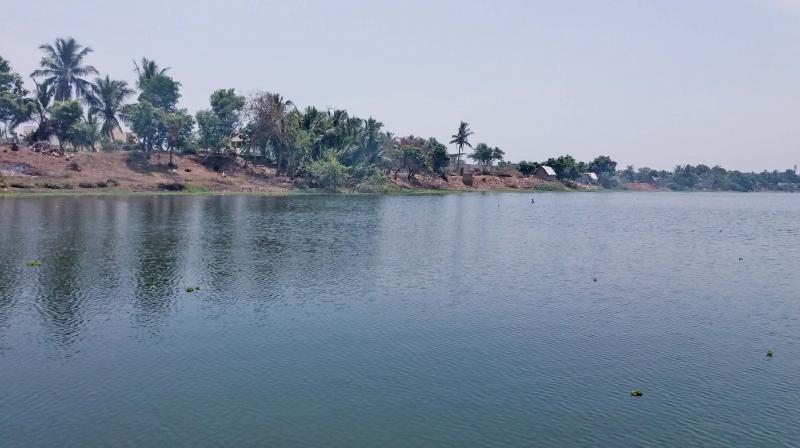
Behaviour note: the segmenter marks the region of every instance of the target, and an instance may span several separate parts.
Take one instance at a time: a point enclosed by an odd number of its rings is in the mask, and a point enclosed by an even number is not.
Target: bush
[[[328,151],[322,159],[315,161],[309,165],[308,170],[309,175],[316,186],[329,190],[335,191],[345,186],[350,178],[350,174],[348,168],[340,163],[334,151]]]

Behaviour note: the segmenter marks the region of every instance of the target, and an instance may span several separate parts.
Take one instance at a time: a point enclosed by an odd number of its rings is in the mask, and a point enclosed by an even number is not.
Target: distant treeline
[[[473,131],[462,120],[449,143],[456,145],[457,153],[450,156],[444,143],[432,137],[398,136],[385,130],[383,123],[375,119],[351,116],[343,109],[321,110],[312,106],[301,109],[278,93],[262,92],[244,98],[230,88],[216,90],[209,96],[209,108],[193,115],[178,106],[181,84],[170,76],[168,69],[147,58],[134,62],[132,68],[137,76],[135,86],[107,75],[99,77],[99,70],[85,62],[92,50],[70,38],[59,38],[52,44],[44,44],[39,47],[43,54],[39,69],[30,74],[35,84],[34,92],[24,88],[22,76],[14,71],[6,60],[0,56],[0,139],[17,143],[22,141],[16,130],[25,123],[33,123],[33,129],[24,136],[28,143],[56,141],[60,151],[105,150],[121,149],[143,151],[148,157],[154,151],[169,151],[171,166],[173,152],[195,153],[202,151],[219,158],[233,153],[256,163],[274,164],[279,174],[294,177],[303,176],[319,187],[332,189],[347,188],[366,183],[380,183],[401,173],[410,181],[417,175],[437,176],[447,180],[448,171],[460,171],[462,156],[469,157],[487,171],[497,163],[509,167],[502,149],[483,143],[472,144]],[[798,178],[792,171],[755,174],[700,166],[680,166],[671,172],[629,168],[617,172],[617,163],[606,156],[600,156],[588,163],[578,162],[570,155],[538,162],[520,162],[518,172],[531,176],[539,165],[552,166],[560,180],[578,179],[587,170],[596,173],[603,186],[614,189],[627,182],[645,182],[672,189],[755,190],[797,190]],[[124,133],[120,124],[125,124],[132,132]]]
[[[678,165],[672,171],[664,170],[656,170],[645,167],[637,169],[630,165],[623,170],[617,170],[617,163],[607,156],[600,156],[589,162],[577,162],[570,154],[556,158],[551,158],[542,162],[520,162],[518,168],[521,173],[528,175],[534,173],[541,164],[552,167],[560,180],[576,180],[585,172],[596,172],[603,187],[611,189],[619,188],[626,183],[644,183],[677,191],[703,190],[708,191],[739,191],[743,192],[760,191],[800,191],[800,177],[795,170],[789,169],[783,171],[743,172],[736,170],[728,170],[719,166],[695,165]]]

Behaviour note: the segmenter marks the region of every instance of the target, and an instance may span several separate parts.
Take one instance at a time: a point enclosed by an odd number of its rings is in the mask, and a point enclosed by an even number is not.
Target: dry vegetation
[[[0,191],[7,193],[46,192],[148,192],[173,191],[223,193],[255,193],[278,194],[289,192],[294,187],[308,187],[308,180],[277,175],[274,167],[248,164],[242,159],[208,157],[204,155],[175,155],[176,169],[169,169],[167,154],[155,153],[148,161],[142,152],[90,152],[68,153],[63,156],[36,152],[24,146],[13,152],[9,145],[0,147]],[[440,176],[418,175],[410,180],[402,173],[396,178],[390,175],[384,183],[356,187],[357,192],[380,192],[424,190],[484,191],[527,190],[532,189],[565,190],[560,182],[547,182],[532,177],[475,175],[471,186],[464,184],[461,176],[450,175],[446,183]]]

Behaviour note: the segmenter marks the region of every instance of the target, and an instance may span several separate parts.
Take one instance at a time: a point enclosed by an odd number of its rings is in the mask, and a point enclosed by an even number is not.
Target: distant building
[[[544,165],[540,165],[536,170],[533,175],[535,177],[544,180],[551,181],[556,180],[556,176],[557,176],[555,171],[552,167]]]
[[[462,157],[467,156],[464,154],[453,153],[449,155],[449,161],[447,169],[451,172],[458,172],[465,167],[465,163]]]
[[[592,172],[583,172],[577,180],[578,182],[586,184],[597,184],[599,180],[599,179],[596,173]]]

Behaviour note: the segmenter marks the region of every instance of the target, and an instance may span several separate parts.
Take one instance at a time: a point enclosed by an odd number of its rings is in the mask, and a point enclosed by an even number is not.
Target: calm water
[[[158,197],[1,199],[0,206],[0,443],[3,447],[282,446],[301,447],[550,446],[800,446],[800,195],[768,194],[537,194],[534,206],[527,193],[404,197]],[[628,396],[633,388],[645,390],[642,399]],[[25,266],[32,258],[44,261],[40,268]]]

